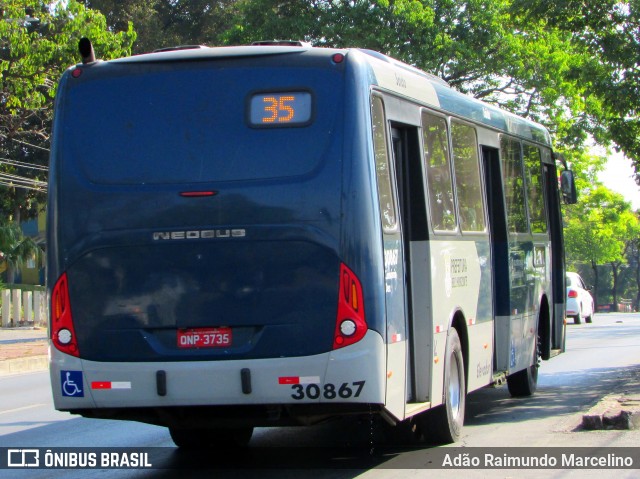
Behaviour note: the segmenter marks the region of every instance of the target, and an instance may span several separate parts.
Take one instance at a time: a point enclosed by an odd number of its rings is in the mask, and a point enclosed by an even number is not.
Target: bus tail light
[[[361,340],[365,335],[368,328],[365,318],[362,286],[355,274],[345,265],[341,263],[340,273],[338,308],[333,347],[334,350],[353,344]]]
[[[569,298],[577,298],[578,296],[578,292],[575,290],[569,290],[568,295]]]
[[[51,304],[51,337],[53,345],[60,351],[73,356],[79,357],[79,352],[77,344],[77,340],[73,324],[69,297],[68,282],[66,272],[58,280],[52,291]]]

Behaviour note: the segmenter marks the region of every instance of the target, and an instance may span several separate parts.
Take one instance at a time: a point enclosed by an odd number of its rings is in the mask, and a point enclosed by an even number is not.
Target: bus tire
[[[461,342],[456,329],[451,328],[447,338],[445,361],[444,381],[443,385],[444,391],[444,403],[422,414],[419,418],[423,436],[427,442],[446,444],[457,442],[461,436],[464,420],[466,401],[466,387],[464,363]]]
[[[507,384],[509,392],[512,397],[524,397],[533,395],[537,388],[539,361],[539,348],[536,342],[534,349],[534,360],[532,365],[523,370],[513,374],[507,377]]]
[[[188,449],[195,449],[213,447],[233,448],[246,447],[250,441],[253,431],[253,427],[230,429],[215,428],[207,429],[192,429],[169,427],[169,432],[173,441],[178,447]]]

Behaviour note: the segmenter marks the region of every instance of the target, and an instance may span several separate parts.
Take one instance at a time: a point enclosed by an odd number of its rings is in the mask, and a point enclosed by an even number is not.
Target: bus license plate
[[[223,327],[221,328],[207,328],[179,329],[177,332],[177,346],[180,348],[206,348],[227,347],[232,345],[232,332],[231,328]]]

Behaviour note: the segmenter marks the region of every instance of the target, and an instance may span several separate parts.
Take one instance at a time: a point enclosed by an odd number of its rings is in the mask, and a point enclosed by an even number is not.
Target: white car
[[[589,290],[582,279],[577,273],[566,272],[566,289],[567,293],[566,308],[566,313],[567,317],[573,317],[575,324],[580,324],[583,317],[587,323],[591,323],[594,312],[594,302]]]

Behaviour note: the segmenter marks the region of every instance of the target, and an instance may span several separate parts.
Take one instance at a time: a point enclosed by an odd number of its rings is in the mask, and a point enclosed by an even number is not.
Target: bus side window
[[[476,129],[471,126],[452,121],[452,140],[456,190],[462,231],[476,232],[485,231],[485,214],[479,168],[479,162]]]
[[[452,178],[449,157],[449,150],[446,119],[423,112],[422,117],[423,142],[425,162],[425,168],[428,186],[431,222],[435,231],[455,231],[457,224],[453,196]]]
[[[380,204],[381,219],[384,232],[393,232],[397,231],[397,220],[395,199],[394,192],[392,188],[392,174],[390,169],[389,152],[388,148],[385,116],[383,103],[381,97],[372,96],[372,115],[373,139],[379,202]]]
[[[525,210],[524,181],[521,146],[520,142],[503,136],[501,142],[502,170],[508,222],[508,231],[525,233],[528,232],[527,218]]]
[[[523,147],[526,182],[526,188],[528,204],[530,222],[532,233],[547,233],[547,226],[544,193],[541,158],[541,153],[538,147],[530,145],[524,144]]]

